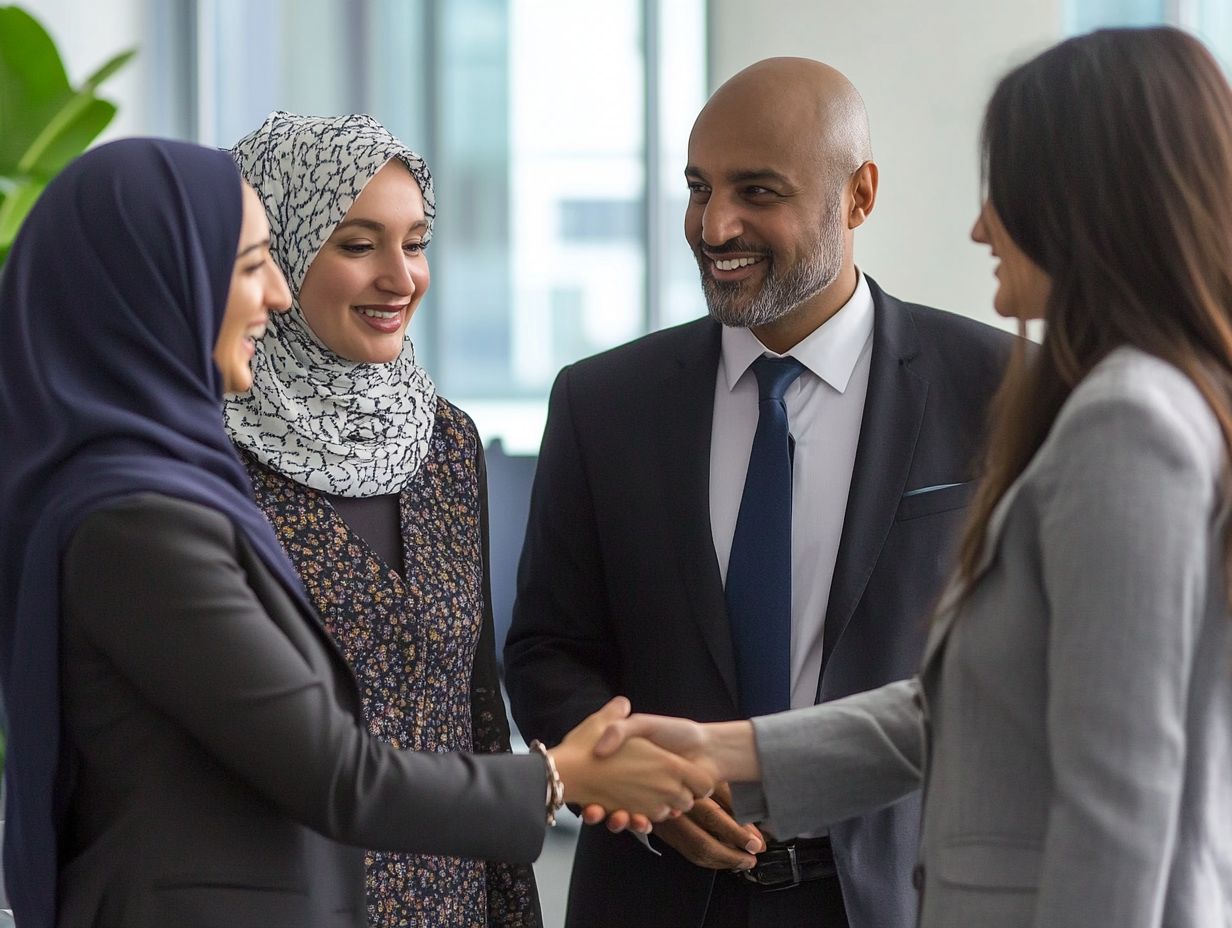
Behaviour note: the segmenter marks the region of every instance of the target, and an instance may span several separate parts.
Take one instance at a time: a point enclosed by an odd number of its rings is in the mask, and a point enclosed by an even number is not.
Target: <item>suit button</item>
[[[917,891],[922,893],[925,885],[925,870],[922,864],[914,867],[912,874],[912,885]]]

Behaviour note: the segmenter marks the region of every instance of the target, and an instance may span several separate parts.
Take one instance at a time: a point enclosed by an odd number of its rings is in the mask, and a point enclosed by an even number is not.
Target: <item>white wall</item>
[[[72,83],[77,84],[116,54],[143,43],[147,2],[160,2],[156,0],[19,0],[19,5],[41,22],[55,41]],[[149,133],[149,115],[146,111],[146,96],[141,89],[153,78],[147,66],[152,56],[139,48],[137,57],[101,87],[98,95],[118,105],[120,111],[103,136],[102,140],[128,135]]]
[[[710,0],[711,87],[755,60],[774,55],[801,55],[821,59],[845,72],[864,96],[871,119],[875,157],[882,172],[878,208],[857,237],[857,262],[894,294],[992,321],[992,261],[966,238],[978,205],[977,135],[983,105],[999,74],[1061,37],[1063,0],[859,0],[760,0]],[[152,0],[23,0],[23,5],[46,25],[61,49],[72,79],[79,80],[120,49],[151,40],[143,34]],[[142,90],[154,78],[148,70],[157,50],[145,47],[133,63],[105,86],[103,95],[119,103],[121,112],[104,137],[164,131]]]
[[[862,93],[869,111],[875,155],[881,178],[877,209],[856,237],[856,262],[895,295],[994,322],[992,263],[985,250],[967,239],[979,202],[977,142],[982,108],[1000,74],[1062,37],[1062,0],[914,0],[764,0],[756,5],[734,0],[711,0],[711,82],[714,87],[749,63],[778,54],[817,58],[843,71]]]

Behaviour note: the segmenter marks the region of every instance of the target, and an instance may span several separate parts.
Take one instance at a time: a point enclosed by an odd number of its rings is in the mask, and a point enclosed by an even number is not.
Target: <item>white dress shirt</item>
[[[795,441],[792,500],[791,708],[811,706],[816,702],[822,660],[824,620],[839,546],[868,386],[874,309],[871,292],[862,274],[850,300],[829,320],[786,353],[804,364],[805,370],[784,394],[790,432]],[[759,385],[749,366],[760,356],[779,356],[764,347],[749,329],[724,327],[716,382],[710,464],[710,513],[714,546],[724,584],[758,415]]]

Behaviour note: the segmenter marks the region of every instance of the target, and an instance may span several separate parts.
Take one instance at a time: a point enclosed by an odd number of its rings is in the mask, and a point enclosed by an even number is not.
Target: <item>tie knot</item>
[[[800,375],[804,369],[804,365],[793,357],[774,358],[763,356],[753,362],[752,367],[759,384],[759,399],[782,400],[786,390]]]

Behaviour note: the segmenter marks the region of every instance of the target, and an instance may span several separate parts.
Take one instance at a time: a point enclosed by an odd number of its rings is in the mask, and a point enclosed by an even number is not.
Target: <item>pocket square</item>
[[[918,496],[942,490],[965,485],[964,483],[947,483],[918,488],[907,491],[903,494],[903,498]]]
[[[961,509],[969,503],[976,486],[974,481],[940,484],[916,488],[904,493],[899,502],[896,520],[900,522],[938,513]]]

